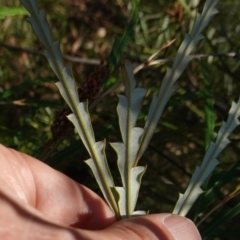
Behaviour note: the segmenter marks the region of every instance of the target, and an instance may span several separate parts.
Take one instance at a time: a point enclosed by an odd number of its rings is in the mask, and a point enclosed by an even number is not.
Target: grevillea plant
[[[116,186],[110,170],[105,152],[106,140],[96,142],[88,108],[88,101],[80,102],[74,78],[70,67],[64,66],[63,59],[59,46],[59,43],[52,40],[50,28],[46,19],[45,13],[39,11],[35,0],[20,0],[31,16],[28,20],[31,24],[35,33],[46,49],[45,55],[49,63],[59,80],[56,84],[62,96],[68,105],[72,113],[68,115],[68,119],[72,122],[90,156],[88,160],[85,161],[91,169],[98,184],[106,200],[118,219],[127,218],[137,215],[147,214],[144,210],[139,211],[135,211],[136,204],[141,183],[141,178],[146,170],[146,166],[138,166],[138,163],[150,142],[163,111],[168,101],[175,90],[175,83],[186,67],[188,63],[192,60],[191,52],[203,37],[201,34],[204,29],[209,23],[213,15],[217,13],[215,7],[219,0],[206,0],[204,7],[201,14],[197,14],[190,33],[186,35],[177,52],[172,68],[168,69],[157,94],[154,95],[143,128],[136,127],[136,122],[141,109],[143,99],[146,94],[147,90],[143,88],[137,88],[132,66],[128,61],[122,64],[122,77],[125,87],[125,91],[124,95],[118,95],[118,100],[117,111],[122,142],[110,143],[117,155],[117,165],[121,178],[122,186]],[[216,141],[211,143],[202,162],[201,166],[196,168],[185,194],[181,194],[173,212],[180,215],[185,216],[191,208],[194,203],[202,192],[201,186],[204,182],[211,174],[218,163],[217,157],[229,142],[228,137],[229,135],[239,123],[238,118],[240,115],[240,99],[237,103],[233,102],[227,121],[223,123],[217,135]],[[118,60],[117,53],[114,51],[110,58],[112,64],[110,69],[116,66]],[[137,16],[137,6],[140,1],[136,0],[133,3],[133,8],[132,15]],[[120,49],[124,47],[119,38],[114,49]],[[130,27],[133,27],[133,21]]]

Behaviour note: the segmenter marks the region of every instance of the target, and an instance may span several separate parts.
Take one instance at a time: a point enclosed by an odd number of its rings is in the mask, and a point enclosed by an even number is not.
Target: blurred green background
[[[196,55],[177,82],[177,89],[166,107],[150,145],[139,164],[148,166],[143,180],[137,209],[148,209],[150,213],[171,211],[178,198],[178,193],[184,191],[196,166],[203,159],[208,139],[209,124],[215,121],[215,132],[227,117],[231,102],[239,98],[240,82],[240,60],[239,56],[240,22],[240,2],[236,0],[225,0],[216,5],[219,11],[204,32],[205,37],[194,51]],[[54,84],[57,80],[42,53],[44,49],[34,34],[30,25],[26,20],[28,15],[19,2],[14,0],[0,0],[0,143],[36,157],[41,158],[51,136],[50,128],[53,121],[55,112],[65,106]],[[112,48],[115,37],[122,35],[130,17],[131,1],[121,0],[59,0],[53,1],[43,0],[38,2],[39,8],[45,11],[52,30],[53,39],[60,41],[63,54],[70,57],[65,61],[67,65],[72,65],[76,81],[79,86],[94,69],[94,65],[102,59],[107,60]],[[138,124],[142,126],[153,94],[157,92],[168,67],[170,67],[185,33],[189,32],[197,9],[200,13],[205,1],[201,1],[194,7],[194,1],[181,0],[177,1],[149,0],[141,0],[139,8],[138,21],[132,33],[132,38],[121,56],[121,60],[129,59],[135,68],[142,64],[164,44],[170,40],[177,39],[167,50],[162,51],[154,58],[163,60],[151,66],[144,66],[135,75],[139,86],[149,89]],[[232,199],[220,207],[199,226],[201,232],[223,212],[232,210],[239,203],[238,191],[239,179],[240,133],[238,128],[231,136],[231,143],[219,158],[220,162],[215,174],[216,178],[211,178],[212,186],[223,176],[217,175],[225,170],[231,177],[217,188],[212,201],[205,202],[203,206],[188,216],[196,222],[232,192],[236,190]],[[65,138],[57,148],[45,159],[46,163],[68,175],[72,178],[101,194],[90,172],[83,162],[88,156],[77,136],[73,135]],[[111,142],[120,140],[116,110],[117,99],[116,94],[123,91],[123,86],[119,85],[99,103],[91,112],[94,129],[98,140],[106,139]],[[236,239],[240,218],[236,213],[230,220],[218,225],[209,239]],[[115,154],[108,145],[107,150],[110,167],[116,180],[116,185],[120,182],[117,170]],[[106,81],[106,89],[121,79],[119,68],[116,68]],[[234,165],[234,175],[228,173]],[[232,236],[228,236],[230,228]]]

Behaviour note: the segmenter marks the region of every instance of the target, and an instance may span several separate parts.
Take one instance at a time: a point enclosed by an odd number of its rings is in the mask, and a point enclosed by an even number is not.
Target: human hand
[[[75,182],[66,176],[41,162],[27,155],[5,147],[0,144],[0,239],[9,240],[81,240],[116,240],[120,239],[127,240],[141,240],[146,239],[153,240],[157,239],[162,240],[200,240],[201,238],[196,228],[192,222],[186,218],[175,215],[167,214],[155,214],[128,219],[120,221],[116,221],[114,215],[105,202],[98,196],[90,190],[83,186]]]

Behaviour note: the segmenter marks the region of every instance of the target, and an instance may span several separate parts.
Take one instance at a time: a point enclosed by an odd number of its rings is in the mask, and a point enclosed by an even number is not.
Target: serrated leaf
[[[140,111],[141,107],[142,100],[146,93],[146,90],[144,89],[137,88],[137,89],[133,91],[133,95],[131,95],[132,101],[129,107],[129,102],[126,96],[120,95],[118,95],[119,101],[119,102],[117,106],[117,111],[119,119],[119,125],[123,141],[126,145],[127,133],[127,129],[129,128],[133,128],[135,124]],[[127,113],[127,109],[128,109],[131,108],[131,115],[130,117]]]
[[[117,111],[119,119],[119,124],[123,141],[125,145],[126,144],[127,136],[128,131],[134,127],[138,116],[141,109],[143,98],[146,94],[146,89],[142,88],[136,88],[136,83],[133,72],[133,69],[130,63],[126,62],[122,68],[122,72],[123,80],[125,84],[125,92],[126,96],[118,95],[119,101],[117,108]]]
[[[125,90],[126,96],[120,95],[118,95],[119,101],[117,108],[117,111],[119,119],[119,124],[122,137],[124,144],[126,144],[128,132],[133,128],[135,124],[140,111],[143,99],[146,93],[146,89],[142,88],[135,88],[136,86],[136,82],[133,73],[133,69],[130,63],[126,62],[122,68],[123,82],[124,80],[125,86]]]
[[[149,109],[148,114],[146,119],[145,128],[148,127],[151,122],[152,119],[154,114],[155,114],[155,111],[157,107],[158,102],[158,98],[155,94],[152,99],[151,104]]]
[[[216,1],[211,0],[207,0],[204,6],[203,12],[199,18],[199,19],[193,28],[195,27],[196,28],[192,30],[201,32],[209,23],[213,15],[214,15],[219,12],[215,8],[215,7],[219,1],[220,0],[214,0]]]
[[[146,169],[145,167],[136,167],[131,169],[131,177],[132,175],[131,184],[132,194],[131,201],[129,202],[126,201],[127,195],[126,196],[126,191],[124,187],[116,187],[115,186],[114,191],[116,191],[115,195],[117,196],[118,200],[119,211],[120,211],[122,217],[124,218],[128,216],[128,214],[126,210],[128,209],[126,205],[126,204],[130,204],[130,211],[136,216],[137,215],[144,215],[145,213],[145,211],[138,211],[134,213],[134,211],[136,204],[138,196],[138,193],[140,188],[142,175],[143,175]]]
[[[126,97],[127,96],[119,95],[118,96],[119,101],[117,107],[117,112],[119,120],[119,124],[120,130],[122,137],[124,143],[126,143],[127,135],[127,128],[128,124],[126,110],[127,112],[128,106],[128,101]]]
[[[123,82],[125,86],[125,93],[127,98],[129,98],[132,93],[133,89],[136,88],[136,81],[135,79],[132,65],[128,62],[125,62],[124,67],[121,68],[122,72]]]
[[[132,143],[130,155],[130,159],[129,160],[126,156],[126,146],[122,143],[110,143],[110,144],[116,152],[118,157],[117,163],[124,189],[125,188],[126,188],[126,180],[128,172],[126,168],[127,161],[129,161],[130,166],[133,167],[138,150],[139,146],[139,141],[143,131],[143,130],[144,129],[135,127],[134,129],[133,127],[133,132],[131,135],[131,141]]]
[[[193,26],[193,28],[190,34],[186,34],[184,40],[180,46],[173,64],[172,68],[167,70],[167,72],[165,76],[158,95],[158,99],[154,98],[150,108],[145,126],[145,130],[141,142],[141,146],[139,150],[135,165],[137,165],[138,161],[141,157],[145,151],[153,135],[160,117],[165,107],[167,102],[172,94],[174,90],[174,84],[178,78],[185,68],[187,64],[191,59],[193,57],[189,56],[189,55],[193,49],[202,38],[201,32],[204,28],[206,26],[205,21],[209,22],[211,18],[216,12],[214,8],[218,1],[219,0],[207,0],[206,4],[209,8],[205,7],[201,15],[198,16]]]
[[[155,130],[159,120],[167,102],[176,88],[174,86],[170,86],[172,87],[168,88],[166,93],[165,93],[163,88],[161,88],[160,93],[158,96],[153,96],[153,97],[149,110],[146,120],[144,128],[144,132],[143,132],[141,141],[139,149],[134,165],[136,166],[138,161],[141,157],[145,151],[150,141]]]
[[[121,218],[123,219],[127,217],[126,206],[126,193],[125,188],[121,187],[114,187],[113,190],[115,191],[112,191],[117,193],[113,194],[116,196],[118,204],[120,215],[121,213]]]
[[[135,162],[140,145],[140,138],[141,138],[144,131],[144,129],[143,128],[135,127],[131,130],[131,135],[130,140],[131,144],[130,153],[130,163],[132,167],[135,165]]]
[[[187,189],[183,195],[179,199],[175,207],[173,212],[180,215],[184,216],[186,215],[201,192],[201,188],[200,188],[203,183],[209,176],[215,168],[218,163],[217,157],[221,152],[230,142],[228,138],[229,135],[240,123],[238,119],[240,116],[240,98],[237,103],[233,102],[229,114],[227,121],[223,123],[218,133],[217,138],[215,143],[211,143],[209,148],[207,151],[202,163],[200,167],[197,167],[194,173]]]
[[[85,161],[88,166],[90,167],[97,182],[106,200],[109,204],[109,205],[116,214],[117,209],[112,208],[114,207],[112,203],[116,201],[113,199],[113,195],[109,193],[108,188],[112,188],[114,187],[114,183],[108,166],[105,154],[105,142],[101,141],[100,142],[96,142],[94,145],[94,150],[97,157],[97,161],[96,163],[96,159],[91,158]]]
[[[121,180],[123,184],[123,187],[126,188],[125,176],[125,172],[126,156],[126,148],[124,144],[122,143],[110,143],[110,144],[117,154],[118,159],[117,160],[118,167],[120,174]]]
[[[193,212],[196,214],[208,211],[208,207],[216,201],[220,200],[218,199],[223,199],[224,195],[222,193],[221,188],[240,176],[240,169],[237,168],[240,166],[240,161],[237,161],[229,170],[225,171],[218,170],[213,172],[213,174],[210,178],[206,180],[202,186],[206,192],[198,198],[191,210],[191,212],[189,215],[190,217]],[[200,217],[200,223],[202,220]],[[225,195],[225,199],[227,199],[226,197]],[[205,218],[204,215],[202,217]],[[199,225],[199,221],[198,224],[196,225]],[[218,173],[216,172],[219,171]]]
[[[67,85],[61,82],[57,82],[56,85],[58,88],[62,96],[66,102],[70,107],[73,112],[74,110],[74,104],[78,103],[79,101],[76,85],[74,80],[72,77],[72,73],[70,68],[68,67],[64,67],[62,73],[64,75],[64,79],[67,81]]]
[[[34,31],[36,35],[39,39],[40,41],[48,51],[50,50],[49,43],[50,45],[53,41],[52,40],[51,32],[46,18],[46,14],[44,12],[40,12],[37,16],[39,18],[29,17],[28,20],[31,24]]]
[[[44,54],[46,58],[47,58],[50,65],[50,66],[60,81],[62,78],[60,69],[62,70],[64,68],[63,61],[60,50],[59,46],[59,42],[54,42],[52,45],[53,48],[56,55],[57,56],[54,56],[48,52],[45,52]],[[57,60],[57,64],[56,62]]]
[[[141,179],[146,169],[147,168],[142,166],[138,166],[131,169],[131,209],[131,213],[133,213],[136,205],[138,196],[141,183]]]
[[[89,145],[92,145],[95,143],[95,139],[94,134],[92,127],[91,120],[88,111],[87,107],[87,103],[83,102],[80,102],[78,106],[79,114],[81,117],[81,119],[82,123],[79,123],[79,121],[74,114],[71,114],[67,116],[70,121],[72,122],[76,129],[84,145],[89,152],[90,152]],[[87,133],[87,137],[86,135]],[[88,140],[89,142],[87,142]],[[90,142],[90,144],[88,143]]]
[[[160,88],[158,96],[160,99],[160,97],[165,98],[165,94],[166,95],[170,97],[174,90],[174,87],[170,80],[171,80],[171,78],[173,74],[173,72],[171,68],[167,68],[167,71],[165,76],[162,82],[161,88]],[[172,89],[172,91],[169,90]],[[159,99],[158,100],[159,102]]]
[[[82,141],[89,153],[91,157],[87,162],[91,168],[103,193],[103,194],[119,220],[120,217],[118,207],[111,189],[114,186],[110,171],[109,171],[104,152],[105,147],[105,143],[100,142],[96,143],[86,103],[79,103],[79,100],[75,83],[70,67],[64,67],[59,45],[56,41],[53,44],[50,28],[47,21],[45,13],[39,13],[36,1],[30,0],[22,0],[23,5],[28,9],[31,14],[29,20],[37,36],[45,47],[47,51],[45,55],[49,61],[50,65],[61,82],[56,83],[63,97],[69,106],[73,113],[68,116],[69,120],[71,120],[78,132]]]
[[[117,108],[120,129],[123,141],[123,143],[112,143],[111,145],[116,152],[118,157],[117,163],[123,185],[123,189],[119,188],[114,189],[119,192],[119,197],[125,198],[119,200],[121,215],[126,215],[127,217],[131,217],[135,207],[139,191],[141,178],[144,172],[145,167],[134,167],[135,161],[140,144],[140,139],[144,130],[142,128],[134,127],[139,113],[141,108],[143,98],[146,93],[146,89],[136,88],[136,82],[133,73],[133,69],[129,63],[125,63],[122,70],[125,86],[125,90],[126,96],[118,95],[119,101]]]

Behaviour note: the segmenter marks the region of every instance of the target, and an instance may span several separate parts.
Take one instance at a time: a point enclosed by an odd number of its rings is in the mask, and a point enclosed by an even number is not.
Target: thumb
[[[162,240],[201,240],[200,234],[195,226],[192,221],[186,218],[177,215],[169,214],[154,214],[150,215],[144,216],[123,220],[115,223],[109,227],[103,230],[97,231],[86,231],[78,230],[82,238],[82,239],[115,240],[121,239],[124,240]]]

